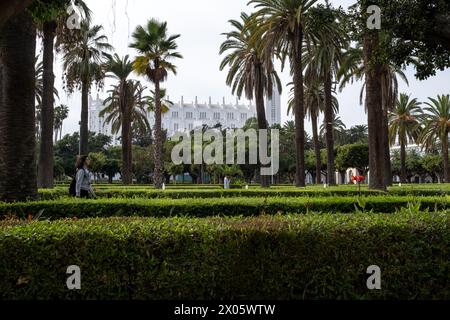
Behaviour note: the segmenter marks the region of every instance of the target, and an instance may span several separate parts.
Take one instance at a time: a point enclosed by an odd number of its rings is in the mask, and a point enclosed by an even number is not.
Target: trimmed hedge
[[[444,210],[448,208],[450,197],[403,197],[379,196],[362,198],[353,197],[319,198],[290,198],[286,197],[282,198],[271,197],[263,198],[212,198],[207,201],[203,199],[109,199],[84,200],[71,198],[50,201],[42,201],[6,204],[0,204],[0,217],[13,215],[22,218],[27,218],[30,214],[34,216],[43,211],[42,217],[53,218],[52,219],[74,217],[82,218],[97,217],[127,216],[155,217],[184,216],[201,217],[221,215],[232,216],[254,216],[263,214],[306,213],[311,211],[318,212],[333,212],[352,213],[358,208],[368,211],[387,213],[393,213],[411,203],[420,202],[422,210]]]
[[[450,212],[422,214],[378,214],[334,215],[329,214],[275,217],[190,219],[184,218],[157,219],[153,218],[117,218],[68,221],[20,223],[0,226],[0,299],[128,300],[232,299],[236,300],[281,299],[450,299],[449,273],[450,269]],[[78,265],[81,269],[81,290],[69,291],[66,287],[66,270],[69,265]],[[381,268],[382,290],[368,290],[366,269],[374,264]]]
[[[109,189],[97,188],[96,193],[99,198],[135,198],[135,197],[152,199],[161,198],[179,199],[186,198],[205,198],[238,197],[330,197],[353,196],[359,196],[359,192],[355,188],[329,189],[305,189],[301,190],[295,189],[287,189],[278,188],[266,190],[258,189],[234,189],[230,190],[218,189],[171,189],[163,191],[162,190],[135,188],[136,187],[126,188],[111,188]],[[448,195],[448,192],[430,189],[419,189],[415,190],[401,189],[395,189],[389,192],[389,195],[400,196],[414,196],[427,197]],[[42,200],[49,200],[61,198],[68,196],[68,189],[55,189],[51,190],[40,190],[40,196]],[[370,190],[363,190],[361,195],[368,196],[373,196],[377,195],[381,196],[386,195],[386,193]]]

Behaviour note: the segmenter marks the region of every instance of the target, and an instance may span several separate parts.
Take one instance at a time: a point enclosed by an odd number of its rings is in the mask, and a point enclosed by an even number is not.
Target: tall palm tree
[[[379,65],[375,64],[378,73],[381,90],[381,104],[382,110],[378,124],[380,127],[376,132],[377,137],[383,138],[380,148],[383,152],[383,156],[377,159],[383,162],[384,180],[384,185],[392,185],[392,173],[390,157],[389,138],[388,112],[393,110],[398,96],[398,79],[402,79],[408,86],[408,80],[403,70],[390,60]],[[341,91],[345,85],[354,81],[363,81],[363,84],[360,95],[360,105],[364,104],[364,93],[366,93],[366,73],[370,70],[365,66],[371,62],[365,63],[364,56],[364,49],[362,44],[358,43],[355,47],[350,48],[346,51],[341,68],[338,75],[341,83],[340,87]],[[368,105],[365,103],[365,109],[368,113]],[[378,168],[382,165],[378,163]],[[374,71],[374,68],[369,69]]]
[[[406,148],[409,141],[417,141],[420,131],[420,119],[422,115],[421,103],[416,100],[418,99],[411,99],[407,94],[400,94],[396,104],[393,110],[389,111],[389,138],[391,146],[395,145],[398,140],[401,148],[400,150],[401,166],[401,183],[407,183],[406,168]]]
[[[423,132],[419,140],[423,143],[425,148],[431,149],[435,146],[436,140],[440,142],[441,146],[444,170],[444,182],[448,183],[450,182],[449,169],[449,144],[450,120],[450,95],[438,95],[438,98],[429,98],[429,102],[424,103],[429,107],[425,108]]]
[[[163,182],[163,175],[162,150],[163,145],[162,126],[162,116],[160,87],[160,83],[166,80],[169,72],[176,74],[176,66],[170,61],[176,58],[182,58],[182,55],[176,51],[178,47],[176,41],[181,35],[168,35],[167,22],[160,22],[155,19],[150,19],[146,25],[137,27],[132,36],[135,41],[129,45],[138,51],[139,55],[135,60],[133,64],[134,70],[140,75],[145,75],[154,85],[155,107],[155,160],[154,183],[156,188],[161,189]]]
[[[39,56],[36,56],[35,63],[35,89],[36,111],[36,136],[39,142],[40,138],[42,114],[42,104],[44,88],[43,83],[43,62],[39,60]],[[58,91],[54,86],[53,91],[54,97],[59,99],[59,95]]]
[[[53,69],[54,63],[55,39],[58,27],[62,25],[66,25],[68,15],[66,9],[71,4],[71,0],[65,0],[61,1],[46,1],[34,2],[29,9],[32,12],[44,12],[47,14],[37,14],[38,27],[42,38],[43,52],[43,61],[42,70],[43,76],[42,87],[42,102],[40,106],[40,140],[38,166],[38,187],[45,188],[52,188],[54,177],[53,173],[54,169],[53,134],[54,136],[54,120],[55,114],[54,105],[55,101],[53,92],[54,88],[54,73]],[[74,3],[77,7],[82,8],[83,13],[86,18],[90,18],[90,11],[84,2],[80,0],[75,0]]]
[[[310,31],[308,27],[308,10],[319,0],[251,0],[248,4],[254,4],[257,11],[254,16],[253,20],[256,30],[254,37],[257,39],[263,37],[264,49],[273,55],[280,55],[283,69],[287,58],[289,59],[293,78],[294,90],[294,108],[296,131],[295,143],[296,149],[296,187],[305,187],[305,147],[304,124],[305,117],[304,100],[303,55],[303,44]]]
[[[333,108],[333,84],[337,78],[343,61],[343,49],[348,47],[349,41],[345,31],[340,22],[340,12],[332,8],[328,2],[324,6],[320,5],[311,12],[317,17],[312,21],[318,21],[316,29],[316,36],[311,37],[311,42],[306,49],[304,67],[315,70],[318,74],[324,86],[324,95],[325,101],[324,110],[325,138],[327,154],[327,170],[328,184],[332,185],[336,184],[334,161],[334,147],[333,124],[334,111]]]
[[[273,65],[272,57],[264,57],[261,45],[261,39],[257,39],[253,38],[254,29],[249,23],[251,18],[245,13],[241,13],[241,21],[233,20],[229,21],[235,30],[224,34],[227,38],[222,44],[220,50],[220,54],[227,53],[220,66],[220,70],[225,69],[228,65],[229,69],[226,82],[228,86],[232,87],[232,92],[241,98],[244,92],[246,98],[251,100],[255,97],[258,125],[258,129],[263,130],[267,130],[268,126],[266,115],[264,98],[266,94],[271,99],[274,85],[278,86],[276,88],[281,94],[281,83]],[[270,184],[270,180],[268,176],[261,176],[261,187],[268,188]]]
[[[55,130],[55,145],[58,140],[58,135],[60,140],[62,137],[62,132],[64,120],[66,120],[69,114],[69,108],[67,105],[61,104],[55,108],[54,126]]]
[[[35,28],[32,17],[26,10],[6,20],[0,20],[1,31],[0,36],[0,86],[1,90],[0,101],[0,201],[23,201],[37,198],[37,185],[35,152],[36,148],[35,129],[35,58],[36,36]]]
[[[323,84],[320,83],[316,72],[308,72],[305,77],[304,91],[305,101],[305,113],[310,119],[312,126],[312,139],[314,148],[316,167],[316,184],[322,184],[321,174],[320,174],[322,166],[320,154],[321,150],[318,127],[318,119],[324,108],[324,95]],[[293,93],[295,88],[291,87],[291,95],[288,102],[288,115],[293,111],[294,101]],[[294,130],[295,126],[293,122],[289,122],[293,126]],[[292,83],[288,84],[292,86]]]
[[[106,119],[106,123],[112,123],[112,133],[117,134],[121,127],[122,149],[122,182],[127,185],[132,183],[132,127],[133,123],[137,125],[143,124],[139,128],[149,128],[148,121],[146,115],[146,106],[148,98],[142,92],[146,89],[138,82],[128,79],[133,70],[133,67],[128,55],[122,58],[116,54],[110,58],[105,65],[105,70],[108,75],[119,82],[109,91],[110,95],[104,102],[105,109],[100,112],[101,117],[108,115]]]
[[[70,93],[77,89],[81,88],[82,101],[81,106],[80,137],[80,154],[88,154],[89,150],[88,143],[88,120],[89,94],[94,83],[100,86],[105,76],[103,65],[107,52],[114,48],[108,42],[108,38],[104,35],[100,33],[104,27],[99,25],[91,26],[88,21],[81,22],[81,29],[76,33],[76,37],[73,39],[73,43],[62,43],[63,59],[63,65],[66,87]]]
[[[316,183],[321,185],[322,181],[321,172],[322,167],[321,158],[321,149],[318,130],[318,121],[320,113],[323,112],[324,106],[324,94],[323,85],[319,84],[318,78],[309,81],[307,76],[305,83],[305,110],[311,121],[312,125],[312,131],[314,148],[316,165]]]

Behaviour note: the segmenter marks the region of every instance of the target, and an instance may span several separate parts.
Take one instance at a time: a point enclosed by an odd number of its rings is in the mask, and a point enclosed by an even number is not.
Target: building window
[[[276,121],[276,108],[272,108],[271,111],[271,113],[272,121]]]
[[[188,130],[191,131],[193,130],[193,125],[191,122],[188,126]]]
[[[234,113],[227,113],[227,119],[230,120],[234,120]]]
[[[203,120],[207,119],[207,113],[205,112],[200,112],[200,119]]]
[[[191,112],[186,112],[186,119],[192,119],[193,117],[193,113]]]
[[[174,131],[178,131],[179,129],[179,125],[180,124],[176,123],[174,125]]]
[[[172,113],[172,118],[177,119],[178,117],[178,112],[174,111]]]
[[[241,120],[242,120],[246,121],[247,119],[247,114],[245,113],[241,113]]]
[[[214,120],[220,120],[221,117],[220,112],[215,112],[214,115]]]

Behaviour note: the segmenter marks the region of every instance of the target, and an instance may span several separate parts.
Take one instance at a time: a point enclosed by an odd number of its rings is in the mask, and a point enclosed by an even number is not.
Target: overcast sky
[[[211,95],[213,103],[221,101],[224,96],[229,103],[235,101],[229,88],[225,85],[226,71],[220,72],[219,67],[221,59],[218,53],[220,44],[225,38],[220,34],[230,30],[229,19],[237,19],[242,11],[251,12],[252,8],[247,5],[248,0],[192,0],[188,1],[172,0],[86,0],[94,15],[94,23],[103,25],[105,34],[119,55],[129,54],[132,58],[136,54],[134,50],[128,48],[131,38],[131,34],[137,25],[145,24],[149,18],[156,18],[162,21],[168,21],[169,34],[182,34],[178,41],[179,47],[178,51],[184,56],[183,60],[176,61],[178,72],[176,76],[170,75],[168,81],[162,85],[167,89],[171,101],[178,102],[183,95],[185,101],[193,101],[197,95],[200,102],[206,102]],[[424,102],[427,97],[450,93],[450,71],[439,72],[436,76],[425,81],[419,81],[414,78],[414,72],[413,68],[408,68],[407,73],[410,83],[409,87],[400,82],[400,92],[411,94]],[[358,124],[368,123],[363,108],[359,104],[360,82],[346,88],[343,92],[338,94],[340,105],[340,115],[347,127]],[[67,104],[70,108],[70,115],[64,126],[64,134],[79,130],[78,124],[80,117],[81,96],[77,93],[67,97],[63,90],[61,78],[62,74],[61,65],[59,61],[55,67],[56,79],[55,85],[60,92],[60,101],[55,102]],[[283,122],[290,119],[287,115],[287,102],[288,90],[285,85],[290,81],[288,72],[284,72],[281,76],[283,84],[282,105],[282,118]],[[330,0],[333,5],[347,7],[355,2],[354,0]],[[107,82],[104,91],[99,93],[101,98],[106,98],[106,91],[111,82]],[[140,79],[148,87],[153,86],[144,79]],[[94,88],[92,96],[98,95]],[[306,130],[311,130],[308,122]]]

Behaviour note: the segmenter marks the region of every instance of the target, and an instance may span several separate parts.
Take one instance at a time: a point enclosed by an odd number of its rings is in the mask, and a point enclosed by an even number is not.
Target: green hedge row
[[[17,216],[24,219],[31,214],[35,216],[43,211],[42,216],[55,219],[59,218],[76,217],[80,218],[95,217],[128,216],[157,217],[180,216],[202,217],[219,215],[226,216],[254,216],[264,214],[292,213],[323,212],[335,212],[350,213],[355,212],[355,208],[382,213],[393,213],[411,203],[420,202],[422,209],[435,210],[444,210],[449,208],[449,197],[425,197],[421,198],[409,197],[384,197],[379,196],[362,198],[353,197],[319,198],[282,198],[278,197],[258,198],[212,198],[207,200],[201,199],[111,199],[84,200],[71,198],[48,201],[42,201],[6,204],[0,204],[0,216]]]
[[[450,213],[376,215],[314,215],[274,217],[189,219],[185,218],[156,219],[152,218],[118,218],[47,222],[36,222],[0,227],[0,299],[39,299],[102,300],[155,299],[173,300],[188,299],[232,299],[239,300],[274,299],[450,299],[449,273],[450,269]],[[70,264],[81,267],[81,290],[69,291],[66,286],[67,268]],[[381,290],[368,290],[366,284],[368,277],[366,268],[374,264],[381,268]]]
[[[116,189],[113,188],[109,189],[96,189],[97,196],[101,198],[131,198],[135,197],[152,199],[159,198],[181,199],[184,198],[210,198],[233,197],[325,197],[358,196],[359,192],[355,188],[351,189],[337,189],[329,190],[325,189],[319,190],[271,189],[267,190],[257,189],[251,189],[247,190],[243,189],[223,190],[225,189],[194,189],[166,190],[164,191],[160,190],[129,188],[118,188]],[[399,189],[390,191],[388,195],[401,196],[418,196],[422,197],[447,195],[449,193],[436,190],[415,190]],[[56,199],[68,196],[68,190],[62,189],[54,189],[52,190],[40,190],[40,196],[42,200],[49,200]],[[364,190],[360,193],[365,196],[386,195],[386,193],[369,190]]]

